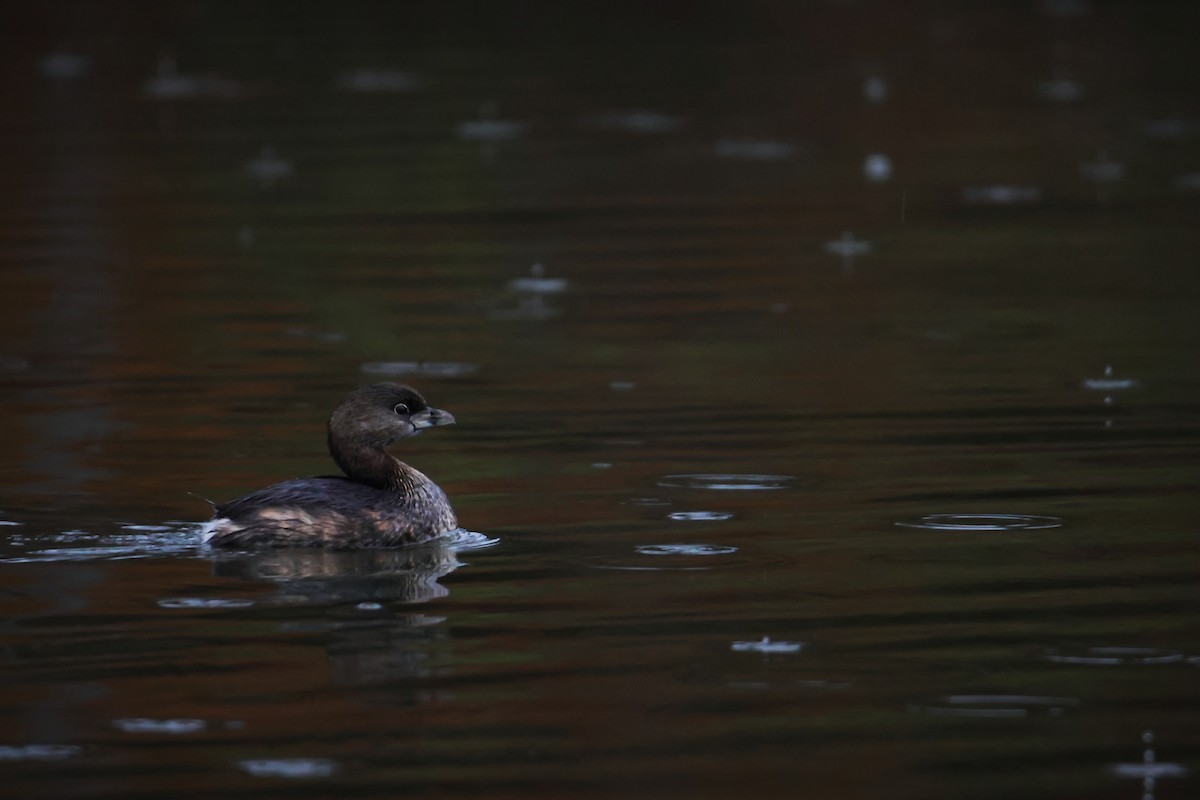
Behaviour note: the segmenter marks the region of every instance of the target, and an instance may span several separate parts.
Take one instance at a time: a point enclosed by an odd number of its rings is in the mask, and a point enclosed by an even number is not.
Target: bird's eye
[[[407,404],[401,403],[395,406],[393,410],[396,414],[403,415],[407,415],[410,413]]]

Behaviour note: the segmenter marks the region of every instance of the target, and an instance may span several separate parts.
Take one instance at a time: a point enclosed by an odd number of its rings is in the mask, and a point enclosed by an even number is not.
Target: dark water
[[[13,797],[357,796],[1178,798],[1195,796],[1200,758],[1200,591],[1197,587],[1200,112],[1194,5],[1048,0],[1042,3],[469,4],[53,3],[11,15],[5,36],[0,227],[0,431],[6,454],[0,502],[0,777]],[[467,529],[499,540],[487,547],[399,552],[210,554],[196,544],[206,505],[282,478],[329,472],[321,426],[347,388],[380,378],[411,382],[460,421],[410,443],[405,456],[442,484]]]

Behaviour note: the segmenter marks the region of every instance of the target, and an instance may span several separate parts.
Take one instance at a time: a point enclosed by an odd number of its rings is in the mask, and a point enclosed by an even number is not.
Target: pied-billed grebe
[[[347,476],[312,477],[281,482],[214,508],[213,518],[204,528],[204,540],[216,547],[295,546],[349,548],[395,547],[432,540],[457,528],[456,517],[444,492],[425,475],[390,455],[386,449],[397,440],[413,436],[426,428],[454,423],[451,414],[428,406],[420,394],[410,387],[395,383],[381,383],[361,387],[348,395],[333,412],[328,422],[328,448],[334,460]]]

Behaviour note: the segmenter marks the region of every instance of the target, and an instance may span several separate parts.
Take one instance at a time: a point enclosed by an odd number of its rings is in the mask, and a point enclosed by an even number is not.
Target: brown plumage
[[[289,546],[348,548],[394,547],[432,540],[457,528],[457,520],[445,493],[424,474],[395,458],[386,449],[397,440],[413,436],[426,428],[454,423],[451,414],[428,406],[420,394],[410,387],[395,383],[380,383],[361,387],[350,393],[333,412],[328,423],[328,448],[334,460],[346,475],[296,479],[275,484],[214,508],[213,519],[205,526],[205,541],[216,547]]]

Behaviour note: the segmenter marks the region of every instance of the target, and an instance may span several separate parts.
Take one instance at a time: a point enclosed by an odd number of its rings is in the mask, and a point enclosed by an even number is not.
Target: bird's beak
[[[455,420],[452,414],[445,411],[434,408],[427,408],[410,416],[409,420],[413,427],[418,430],[438,426],[454,424]]]

